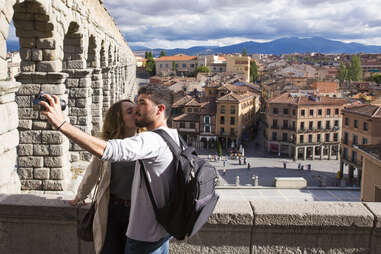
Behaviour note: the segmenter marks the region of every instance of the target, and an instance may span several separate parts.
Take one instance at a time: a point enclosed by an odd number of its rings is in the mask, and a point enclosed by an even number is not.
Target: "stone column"
[[[315,160],[315,146],[313,146],[312,149],[312,160]]]
[[[51,72],[47,73],[41,72],[20,73],[16,80],[23,83],[17,93],[16,101],[18,105],[19,121],[20,144],[18,148],[18,171],[21,181],[21,186],[22,190],[32,190],[61,191],[66,189],[71,180],[71,175],[69,157],[69,143],[67,138],[48,123],[45,116],[41,114],[40,108],[32,106],[33,99],[41,90],[52,95],[56,95],[61,99],[68,101],[65,84],[65,80],[68,75],[64,73]],[[68,110],[66,109],[63,114],[67,115]]]
[[[101,69],[93,69],[92,80],[92,90],[93,88],[92,103],[91,107],[92,123],[93,127],[92,131],[92,135],[97,135],[101,130],[103,122],[103,113],[102,115],[103,109],[103,82],[102,78]]]
[[[110,68],[107,67],[102,69],[103,88],[103,110],[102,108],[103,115],[103,117],[105,113],[111,105],[111,94],[110,90],[111,84],[111,79]]]
[[[323,158],[324,146],[320,146],[320,160],[324,159]]]
[[[93,93],[91,85],[92,85],[92,69],[80,69],[76,70],[72,69],[64,71],[70,75],[66,82],[69,90],[69,116],[71,124],[75,126],[85,132],[91,135],[92,131],[92,95]],[[74,162],[81,160],[89,161],[91,158],[91,154],[83,149],[75,143],[71,142],[70,145],[71,161]]]
[[[332,145],[329,145],[328,148],[328,160],[332,159],[331,158],[332,149]]]
[[[338,144],[337,147],[336,160],[339,160],[340,156],[340,144]]]
[[[111,105],[116,102],[116,83],[115,72],[115,67],[111,67],[110,70],[110,81],[111,79],[110,88],[110,103]]]
[[[304,146],[303,149],[303,160],[306,160],[307,158],[307,147]]]
[[[296,161],[298,158],[298,151],[297,146],[294,146],[294,160]]]
[[[20,88],[20,84],[14,81],[0,81],[0,117],[1,121],[0,128],[0,162],[1,166],[0,175],[0,193],[5,194],[20,192],[21,186],[19,177],[17,173],[17,147],[19,143],[19,133],[17,129],[19,123],[17,105],[15,101],[15,92]]]

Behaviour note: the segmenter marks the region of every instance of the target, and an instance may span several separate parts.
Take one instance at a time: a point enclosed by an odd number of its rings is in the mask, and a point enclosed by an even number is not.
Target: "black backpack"
[[[173,139],[169,135],[165,130],[158,129],[153,131],[158,134],[165,140],[173,154],[176,165],[175,178],[174,184],[171,188],[170,197],[168,202],[164,207],[158,208],[155,202],[150,184],[144,171],[144,164],[140,160],[141,169],[141,173],[144,177],[147,188],[155,213],[157,221],[164,227],[166,231],[178,240],[183,240],[187,237],[193,236],[205,224],[212,213],[217,203],[219,197],[215,192],[215,188],[218,178],[216,169],[206,161],[198,157],[194,147],[188,147],[179,135],[181,145],[185,149],[181,149]]]

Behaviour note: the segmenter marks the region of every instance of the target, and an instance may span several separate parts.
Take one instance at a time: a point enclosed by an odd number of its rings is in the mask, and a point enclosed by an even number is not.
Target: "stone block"
[[[7,152],[12,149],[16,148],[19,143],[19,135],[17,129],[14,129],[14,130],[7,132],[1,135],[0,136],[0,154]]]
[[[33,121],[32,128],[34,130],[48,130],[46,129],[50,128],[50,124],[46,121]]]
[[[18,122],[17,105],[15,102],[11,102],[13,103],[0,104],[0,135],[7,132],[16,129],[18,126]]]
[[[80,153],[79,151],[80,160],[86,161],[90,161],[92,157],[92,154],[86,151],[81,151]]]
[[[39,130],[33,130],[29,131],[20,131],[20,144],[39,144],[42,142],[42,138],[41,131]]]
[[[59,56],[58,58],[56,50],[52,49],[44,49],[42,53],[43,62],[44,61],[54,61],[59,60]]]
[[[43,59],[43,53],[41,49],[32,49],[31,56],[32,61],[42,61]]]
[[[19,116],[20,120],[35,120],[39,118],[39,111],[35,110],[32,108],[19,108],[18,111]]]
[[[74,116],[85,116],[90,115],[89,109],[85,108],[69,108],[69,115]]]
[[[48,180],[49,178],[50,169],[48,168],[34,168],[34,179],[41,180]]]
[[[18,145],[18,155],[21,156],[29,156],[33,155],[33,145],[31,144],[22,144]]]
[[[28,180],[33,179],[33,168],[25,168],[19,167],[21,168],[18,168],[17,172],[20,178],[20,180]]]
[[[18,165],[21,167],[27,168],[28,167],[43,167],[43,157],[27,156],[19,156],[18,159]]]
[[[61,180],[44,180],[43,183],[43,190],[50,191],[63,191],[63,181]]]
[[[66,90],[66,88],[64,84],[48,84],[44,85],[41,85],[41,90],[49,94],[56,95],[61,95],[65,94]]]
[[[44,61],[37,63],[37,71],[42,72],[60,72],[62,69],[62,62],[58,60],[54,61]]]
[[[33,155],[36,156],[45,156],[50,154],[49,145],[45,145],[37,144],[33,146]]]
[[[69,88],[75,88],[79,87],[79,79],[68,78],[66,82],[66,86]]]
[[[36,66],[35,62],[30,61],[26,61],[22,60],[20,64],[20,68],[22,72],[32,72],[36,71]]]
[[[65,152],[66,150],[67,152],[68,148],[66,148],[62,145],[50,145],[49,147],[50,155],[55,156],[63,156]]]
[[[42,190],[42,181],[40,180],[21,180],[21,189],[24,190]]]
[[[31,130],[32,128],[32,120],[20,120],[19,123],[19,127],[18,127],[20,131],[27,130]]]
[[[86,61],[84,60],[69,60],[71,61],[67,61],[67,69],[82,69],[86,67]]]
[[[79,161],[80,157],[78,152],[70,152],[70,162],[75,162]]]
[[[27,38],[19,37],[19,41],[21,49],[22,48],[34,48],[36,45],[36,39],[34,38]]]
[[[305,178],[301,177],[274,177],[274,184],[276,188],[280,188],[297,189],[306,188],[307,186],[307,182]]]
[[[61,144],[64,142],[64,138],[65,138],[63,134],[58,131],[42,131],[41,139],[43,144]]]
[[[56,47],[56,42],[54,38],[40,38],[42,39],[37,39],[36,42],[37,48],[42,49],[55,49]]]
[[[24,107],[28,108],[32,107],[32,96],[17,96],[15,99],[16,102],[19,108],[26,108]]]
[[[92,96],[93,102],[94,103],[98,103],[98,104],[102,102],[103,100],[103,96]]]
[[[81,125],[86,126],[92,122],[92,118],[89,116],[85,116],[87,117],[78,117],[78,124]]]
[[[53,168],[62,167],[69,162],[65,161],[65,157],[63,156],[55,156],[53,157],[44,157],[44,166],[47,167]]]
[[[80,80],[79,87],[83,88],[87,88],[91,87],[91,85],[92,83],[90,78],[81,78]]]
[[[22,84],[17,93],[17,96],[24,96],[26,95],[33,96],[33,97],[40,92],[41,85],[37,84]]]
[[[0,95],[0,104],[3,104],[13,102],[15,101],[15,93],[10,93],[8,94]]]
[[[63,180],[64,178],[63,169],[61,168],[51,168],[50,171],[50,179],[53,180]]]

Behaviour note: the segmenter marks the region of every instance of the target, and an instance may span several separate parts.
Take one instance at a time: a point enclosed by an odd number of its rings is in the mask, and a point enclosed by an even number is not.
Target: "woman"
[[[79,186],[76,196],[74,200],[69,201],[72,205],[76,205],[85,200],[95,185],[99,176],[100,180],[96,197],[96,211],[93,223],[94,246],[97,254],[123,254],[126,241],[126,234],[128,223],[130,209],[131,189],[135,166],[135,162],[121,162],[111,163],[106,161],[102,161],[98,158],[94,156],[91,161]],[[112,105],[105,115],[102,132],[102,137],[104,140],[115,139],[120,139],[136,135],[137,129],[135,123],[135,104],[129,100],[121,100]]]

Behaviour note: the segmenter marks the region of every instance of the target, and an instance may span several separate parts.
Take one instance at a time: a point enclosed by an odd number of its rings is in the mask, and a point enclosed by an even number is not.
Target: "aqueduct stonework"
[[[96,134],[100,129],[105,110],[114,102],[122,98],[133,98],[136,93],[136,80],[135,57],[112,18],[105,9],[101,0],[0,0],[0,165],[0,193],[14,193],[20,190],[35,190],[58,191],[65,190],[71,177],[70,169],[71,163],[80,160],[89,160],[90,155],[76,145],[69,143],[68,139],[49,125],[42,114],[32,106],[32,102],[35,95],[42,91],[59,96],[69,102],[65,113],[72,124],[89,133]],[[7,80],[6,41],[10,24],[12,20],[16,29],[16,35],[20,41],[21,73],[16,77],[17,82]]]

